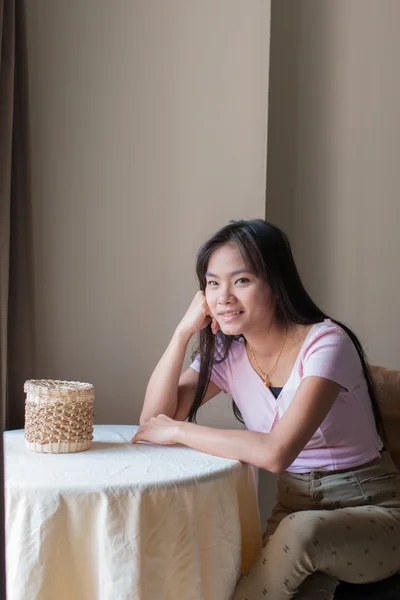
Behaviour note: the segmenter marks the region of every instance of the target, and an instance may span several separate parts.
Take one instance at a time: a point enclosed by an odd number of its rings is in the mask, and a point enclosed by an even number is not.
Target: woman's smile
[[[225,311],[218,313],[218,317],[224,322],[226,323],[230,323],[240,318],[244,313],[245,312],[241,310],[237,310],[235,311]]]

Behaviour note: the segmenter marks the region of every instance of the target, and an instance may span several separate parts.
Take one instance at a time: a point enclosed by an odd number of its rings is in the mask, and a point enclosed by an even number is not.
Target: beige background
[[[272,2],[270,97],[268,148],[267,217],[286,229],[292,241],[300,272],[308,290],[323,310],[350,325],[360,337],[372,362],[400,369],[399,307],[400,303],[399,257],[400,253],[399,223],[400,219],[400,71],[399,67],[400,45],[400,3],[396,0],[348,0],[341,2],[306,0],[295,3],[288,0]]]
[[[147,380],[196,290],[195,255],[200,243],[231,219],[265,216],[267,114],[270,4],[264,0],[201,0],[120,0],[116,3],[105,0],[26,0],[27,12],[34,232],[36,331],[36,377],[87,380],[96,386],[96,423],[138,423]],[[222,395],[203,410],[202,421],[222,426],[237,426],[228,398]]]

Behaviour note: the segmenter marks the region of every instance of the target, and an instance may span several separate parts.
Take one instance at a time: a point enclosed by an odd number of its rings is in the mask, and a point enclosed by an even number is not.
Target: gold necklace
[[[283,342],[281,347],[277,358],[273,366],[268,373],[265,373],[261,368],[257,360],[253,350],[249,343],[248,345],[251,353],[251,354],[255,363],[262,375],[263,381],[265,386],[267,387],[271,387],[271,382],[269,378],[270,374],[273,372],[277,365],[285,345],[286,340],[288,332],[288,328],[287,327]]]

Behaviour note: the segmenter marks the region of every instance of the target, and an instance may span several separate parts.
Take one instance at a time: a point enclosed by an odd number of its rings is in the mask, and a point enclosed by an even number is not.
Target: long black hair
[[[233,221],[218,231],[202,245],[197,255],[196,271],[201,291],[205,291],[207,266],[212,253],[218,248],[228,243],[235,243],[238,247],[245,263],[256,275],[266,280],[276,300],[276,319],[282,325],[300,324],[304,325],[318,323],[329,317],[314,303],[304,288],[293,257],[289,241],[285,233],[276,226],[261,219]],[[221,330],[216,336],[212,333],[210,324],[199,332],[199,343],[195,353],[200,353],[200,367],[199,378],[194,400],[189,413],[189,422],[196,422],[196,415],[208,387],[214,362],[221,362],[226,359],[233,341],[242,337],[225,335]],[[331,318],[332,322],[340,326],[350,337],[359,355],[367,385],[378,432],[385,440],[385,433],[374,384],[364,351],[358,338],[350,328],[341,322]],[[237,419],[243,423],[242,416],[233,399],[233,410]],[[218,347],[218,358],[214,358]]]

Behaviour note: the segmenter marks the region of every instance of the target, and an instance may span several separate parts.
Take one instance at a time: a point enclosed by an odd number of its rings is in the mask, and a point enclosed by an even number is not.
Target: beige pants
[[[381,458],[351,470],[334,472],[313,470],[305,474],[284,473],[280,476],[278,484],[278,502],[269,518],[261,555],[240,580],[232,600],[331,600],[340,580],[353,583],[365,583],[381,580],[400,570],[400,474],[386,451]]]

